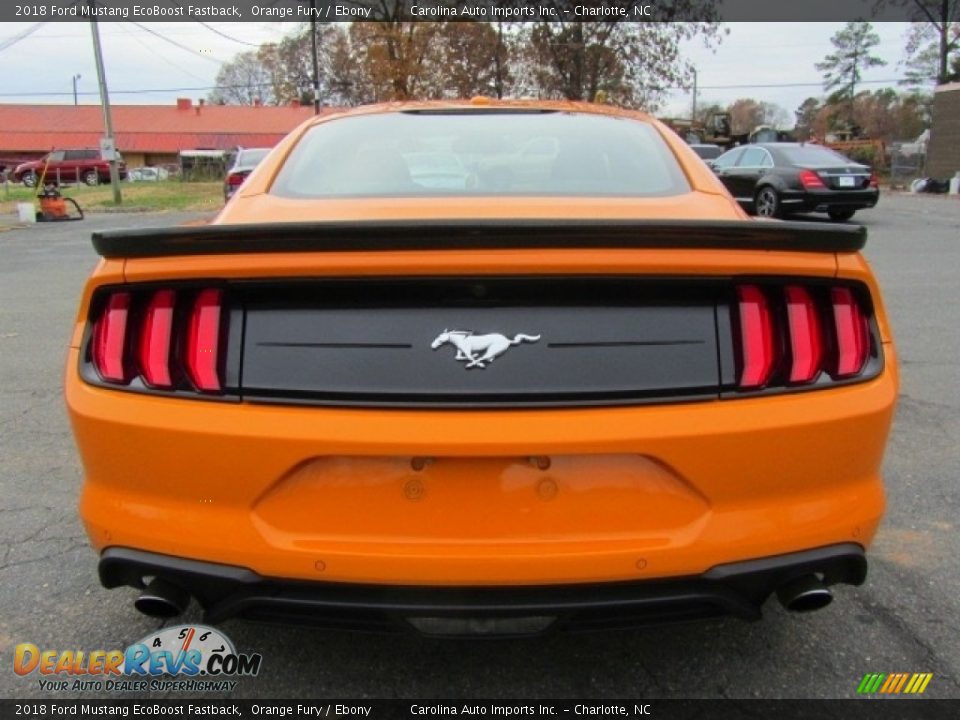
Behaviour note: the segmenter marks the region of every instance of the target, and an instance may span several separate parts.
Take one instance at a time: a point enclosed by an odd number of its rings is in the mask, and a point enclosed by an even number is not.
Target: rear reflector
[[[870,349],[870,344],[868,323],[851,289],[844,287],[836,287],[831,290],[831,298],[837,345],[837,358],[834,376],[838,378],[850,377],[859,374],[865,365]]]
[[[93,328],[92,347],[92,362],[100,376],[106,381],[116,383],[125,383],[129,381],[128,368],[126,361],[127,327],[132,296],[126,292],[115,292],[110,295],[103,311]]]
[[[221,317],[222,291],[218,289],[205,289],[198,294],[191,311],[188,329],[184,362],[189,378],[198,390],[206,392],[219,392],[221,388],[218,370]]]
[[[170,363],[173,329],[174,309],[176,296],[174,290],[159,290],[154,294],[147,307],[141,330],[138,357],[140,369],[146,384],[152,387],[168,389],[173,385]]]
[[[823,343],[817,307],[810,293],[806,288],[796,285],[790,285],[785,288],[785,295],[792,361],[789,379],[789,383],[809,383],[816,379],[821,369],[823,354]]]
[[[738,286],[742,368],[739,386],[746,389],[763,387],[768,381],[773,370],[776,358],[772,317],[768,300],[759,287],[752,285]]]

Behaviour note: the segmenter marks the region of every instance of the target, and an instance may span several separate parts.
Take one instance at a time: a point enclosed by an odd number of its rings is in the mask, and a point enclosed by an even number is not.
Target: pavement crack
[[[950,662],[944,658],[901,617],[895,612],[881,603],[867,604],[862,598],[858,598],[857,602],[865,612],[872,614],[878,618],[882,623],[910,641],[918,647],[926,657],[926,661],[938,680],[938,685],[945,682],[954,688],[950,694],[954,694],[960,689],[960,685],[955,678],[943,670],[950,667]]]
[[[4,562],[0,567],[0,571],[7,570],[14,567],[18,567],[42,562],[54,559],[75,551],[86,548],[86,543],[76,543],[62,550],[39,557],[30,559],[10,562]]]

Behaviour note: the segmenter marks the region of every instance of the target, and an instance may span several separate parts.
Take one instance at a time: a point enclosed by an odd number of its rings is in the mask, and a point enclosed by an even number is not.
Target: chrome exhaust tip
[[[833,598],[831,591],[813,574],[794,579],[777,589],[778,600],[785,609],[794,612],[807,612],[820,609],[830,604]]]
[[[140,612],[151,617],[168,618],[182,614],[189,604],[191,595],[181,587],[157,577],[152,580],[134,602],[135,608]]]

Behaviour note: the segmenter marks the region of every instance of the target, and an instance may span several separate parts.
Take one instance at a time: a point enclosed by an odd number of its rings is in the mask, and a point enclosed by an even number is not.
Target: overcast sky
[[[178,96],[205,97],[207,88],[213,84],[220,63],[263,42],[274,41],[298,29],[294,23],[210,23],[209,28],[197,23],[148,23],[113,22],[100,24],[107,77],[114,104],[169,104]],[[706,50],[698,39],[684,45],[685,54],[698,66],[700,104],[715,102],[725,105],[740,97],[750,97],[778,104],[791,114],[806,97],[822,95],[821,76],[813,66],[832,50],[830,38],[843,25],[839,23],[728,23],[730,32],[715,51]],[[73,103],[71,76],[79,74],[80,103],[98,104],[96,76],[88,23],[47,23],[22,40],[0,51],[3,70],[0,86],[0,103]],[[908,23],[874,23],[882,42],[876,51],[889,65],[867,71],[864,79],[877,82],[901,77],[904,39]],[[691,96],[679,90],[670,94],[660,115],[689,116]],[[30,23],[0,23],[0,49],[6,41],[33,27]],[[878,82],[863,86],[873,89],[894,83]],[[28,93],[61,93],[57,95],[32,95]]]

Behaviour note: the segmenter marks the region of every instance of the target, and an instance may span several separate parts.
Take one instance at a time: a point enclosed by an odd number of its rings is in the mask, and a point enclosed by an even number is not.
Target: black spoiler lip
[[[234,224],[105,231],[92,233],[94,250],[104,258],[140,258],[199,255],[300,252],[389,251],[503,249],[728,249],[844,253],[857,252],[865,246],[867,234],[865,227],[852,225],[824,225],[802,222],[741,220],[568,220],[497,219],[493,220],[425,220]]]

